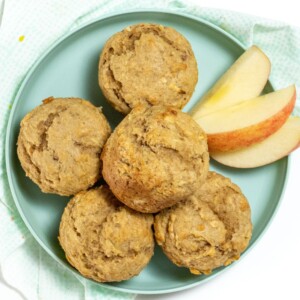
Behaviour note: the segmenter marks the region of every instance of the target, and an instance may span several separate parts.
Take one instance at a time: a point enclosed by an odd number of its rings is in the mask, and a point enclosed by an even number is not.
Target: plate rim
[[[93,25],[98,22],[104,21],[115,17],[139,13],[147,13],[166,14],[183,17],[201,23],[225,36],[242,48],[244,50],[246,50],[246,46],[234,36],[220,27],[201,17],[184,12],[178,11],[174,9],[137,8],[135,9],[121,10],[118,12],[104,14],[101,16],[88,21],[84,22],[79,26],[64,34],[52,43],[47,50],[39,56],[25,74],[14,98],[7,125],[5,132],[5,167],[7,174],[10,191],[18,212],[22,220],[30,233],[42,248],[60,265],[66,269],[82,283],[87,280],[91,283],[116,291],[129,293],[154,295],[182,291],[197,286],[206,282],[221,274],[235,265],[234,263],[216,273],[211,275],[200,281],[178,287],[152,291],[148,290],[139,290],[120,287],[105,283],[97,282],[89,278],[85,278],[70,266],[64,265],[48,247],[44,243],[37,235],[32,227],[27,220],[19,203],[12,177],[11,164],[9,154],[9,145],[11,140],[12,128],[12,123],[20,97],[28,81],[39,65],[51,52],[65,40],[73,35],[86,28]],[[246,249],[240,259],[244,258],[263,236],[266,232],[274,219],[282,202],[286,190],[290,168],[290,156],[285,156],[286,164],[284,180],[277,204],[274,209],[268,221],[259,235]],[[273,86],[269,80],[270,85]]]

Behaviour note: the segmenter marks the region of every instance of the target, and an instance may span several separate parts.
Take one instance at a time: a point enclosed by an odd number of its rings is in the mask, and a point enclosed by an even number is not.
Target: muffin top
[[[189,268],[192,273],[197,274],[208,274],[214,269],[221,266],[229,264],[238,258],[248,245],[251,237],[252,229],[250,207],[247,200],[238,186],[234,184],[227,178],[219,174],[210,171],[205,182],[202,186],[193,196],[188,199],[160,212],[155,218],[155,236],[158,243],[166,254],[175,264]]]
[[[21,122],[17,151],[20,162],[28,177],[38,184],[42,191],[48,193],[53,193],[61,195],[72,195],[93,185],[100,177],[100,171],[101,165],[100,154],[105,143],[111,132],[110,127],[105,117],[100,110],[87,101],[77,98],[55,98],[51,97],[43,101],[43,104],[37,107],[25,116]]]
[[[172,28],[156,24],[138,24],[128,27],[112,36],[106,43],[103,49],[100,57],[98,75],[99,73],[99,84],[104,95],[113,106],[117,110],[125,114],[129,113],[133,107],[139,104],[150,105],[162,105],[173,106],[177,108],[181,108],[188,102],[191,97],[198,79],[197,63],[190,44],[182,35]]]
[[[154,241],[152,229],[153,217],[151,214],[142,214],[134,211],[120,203],[106,186],[101,186],[100,188],[94,189],[77,194],[68,204],[64,211],[60,224],[59,235],[59,241],[64,250],[68,260],[81,274],[100,282],[106,282],[126,280],[137,274],[146,266],[153,254],[154,248]]]
[[[103,168],[103,177],[119,200],[135,210],[143,212],[156,212],[181,200],[185,199],[199,189],[207,175],[209,162],[206,135],[198,125],[189,115],[171,107],[159,106],[148,107],[140,106],[133,109],[118,126],[108,140],[102,152]]]

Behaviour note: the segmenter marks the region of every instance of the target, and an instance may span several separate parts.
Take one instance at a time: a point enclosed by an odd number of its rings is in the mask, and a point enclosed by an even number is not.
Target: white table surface
[[[215,299],[246,300],[251,299],[281,299],[296,300],[300,299],[300,275],[296,273],[300,268],[300,261],[299,257],[300,249],[300,198],[299,194],[300,176],[300,150],[296,150],[291,156],[288,184],[279,209],[267,231],[256,245],[246,256],[227,271],[221,275],[206,283],[188,290],[176,293],[154,296],[140,295],[136,298],[140,300],[154,299],[152,300],[203,299],[208,300]],[[300,15],[297,0],[274,1],[264,0],[253,0],[249,1],[235,0],[193,0],[202,6],[228,9],[283,21],[300,27]],[[6,285],[0,274],[0,300],[19,300],[26,299]],[[0,8],[2,0],[0,0]]]

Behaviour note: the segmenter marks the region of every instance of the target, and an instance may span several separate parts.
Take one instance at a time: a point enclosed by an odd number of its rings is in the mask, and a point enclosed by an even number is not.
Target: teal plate
[[[184,35],[191,43],[197,59],[199,71],[199,80],[193,97],[185,108],[186,112],[194,105],[201,96],[216,80],[244,51],[243,46],[233,37],[219,28],[203,20],[186,15],[169,12],[147,11],[135,11],[116,15],[111,15],[86,25],[57,42],[33,67],[27,75],[15,99],[7,129],[6,152],[6,163],[11,191],[19,212],[28,228],[39,243],[54,259],[78,275],[77,271],[68,264],[60,247],[57,238],[60,218],[69,198],[48,194],[43,194],[35,184],[26,178],[18,160],[16,152],[16,143],[21,119],[33,108],[41,104],[41,100],[50,96],[61,97],[78,96],[89,100],[97,106],[102,106],[104,112],[113,127],[119,123],[122,117],[108,105],[99,89],[97,79],[98,58],[105,41],[114,33],[133,23],[146,22],[158,23],[173,27]],[[277,162],[260,168],[240,170],[224,167],[212,161],[211,168],[229,177],[240,186],[249,200],[252,209],[253,235],[246,253],[262,234],[273,216],[281,197],[285,183],[289,160],[285,158]],[[154,256],[149,265],[137,276],[130,280],[118,283],[102,284],[109,288],[122,291],[147,294],[162,293],[177,291],[194,286],[210,279],[229,267],[216,269],[210,276],[197,276],[190,274],[187,269],[177,267],[170,262],[157,247]]]

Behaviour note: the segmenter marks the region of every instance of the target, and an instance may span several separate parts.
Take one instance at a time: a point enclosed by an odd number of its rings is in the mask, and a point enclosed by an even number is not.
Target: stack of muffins
[[[229,264],[238,258],[248,245],[252,231],[250,207],[240,188],[222,175],[209,171],[209,155],[205,133],[193,119],[180,109],[191,99],[198,77],[197,64],[190,43],[180,34],[171,28],[153,24],[138,24],[129,27],[111,37],[106,43],[100,57],[99,66],[99,85],[104,95],[115,109],[127,115],[113,132],[101,110],[85,100],[77,98],[48,98],[39,106],[25,116],[21,123],[17,152],[22,166],[26,173],[44,192],[68,196],[75,195],[69,202],[63,213],[59,230],[59,241],[65,252],[67,260],[84,276],[100,282],[108,282],[126,280],[140,273],[153,256],[155,240],[173,263],[190,269],[193,274],[208,274],[215,268]],[[94,187],[102,176],[106,184]]]

